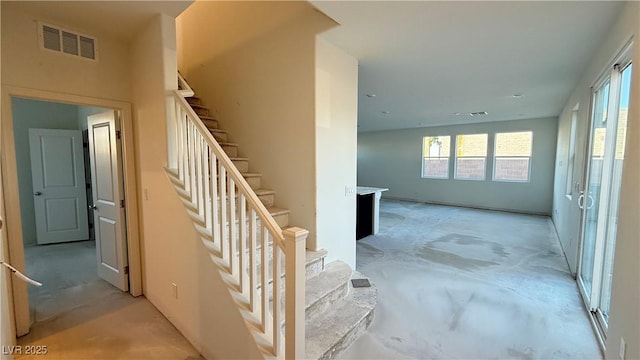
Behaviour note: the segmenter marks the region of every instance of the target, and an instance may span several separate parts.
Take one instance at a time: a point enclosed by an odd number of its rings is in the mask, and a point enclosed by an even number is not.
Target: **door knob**
[[[38,191],[39,192],[35,192],[34,195],[37,196],[41,196],[42,194],[42,192]]]
[[[91,205],[93,206],[88,207],[93,210],[97,210],[97,206],[95,205]]]

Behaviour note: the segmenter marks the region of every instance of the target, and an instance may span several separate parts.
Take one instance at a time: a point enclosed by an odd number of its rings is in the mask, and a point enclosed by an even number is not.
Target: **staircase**
[[[238,144],[231,142],[227,131],[220,128],[218,120],[212,117],[210,111],[179,76],[181,89],[174,94],[175,119],[169,121],[169,163],[167,173],[211,256],[246,322],[248,328],[265,358],[283,358],[332,359],[349,346],[371,323],[377,295],[376,287],[353,288],[351,280],[365,278],[340,260],[325,265],[326,251],[306,251],[304,247],[307,234],[306,230],[289,226],[289,210],[275,206],[276,192],[261,187],[262,174],[250,171],[249,159],[239,155]]]

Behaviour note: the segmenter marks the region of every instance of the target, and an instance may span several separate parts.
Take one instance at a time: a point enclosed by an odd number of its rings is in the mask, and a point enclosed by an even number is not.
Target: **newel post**
[[[286,290],[285,297],[286,308],[285,317],[285,359],[305,359],[305,261],[306,241],[309,231],[301,228],[293,227],[283,231],[285,242],[286,252],[285,261],[285,286]]]

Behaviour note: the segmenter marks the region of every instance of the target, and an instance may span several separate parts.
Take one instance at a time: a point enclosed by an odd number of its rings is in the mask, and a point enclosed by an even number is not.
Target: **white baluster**
[[[229,198],[228,202],[229,206],[229,232],[230,230],[229,238],[230,242],[229,253],[229,265],[232,277],[236,280],[237,272],[237,266],[236,255],[238,247],[237,243],[238,237],[237,238],[236,221],[237,217],[236,210],[236,195],[235,182],[230,177],[228,180],[228,190]]]
[[[251,311],[255,314],[257,305],[257,264],[258,260],[257,255],[257,223],[256,218],[257,218],[255,210],[252,208],[250,211],[250,225],[249,229],[250,241],[249,266],[250,270],[249,274],[250,304]]]
[[[210,179],[211,187],[212,219],[212,226],[213,240],[216,247],[220,250],[221,238],[220,226],[219,217],[219,204],[218,183],[219,180],[218,173],[217,156],[211,152],[210,161],[211,174]]]
[[[228,199],[227,192],[227,185],[226,187],[227,177],[226,170],[221,164],[219,173],[220,193],[220,203],[221,220],[220,224],[221,230],[221,245],[220,243],[222,259],[228,261],[227,257],[228,255],[228,219],[228,208],[227,203]]]
[[[269,306],[268,281],[269,274],[268,237],[268,233],[262,223],[260,227],[261,247],[261,288],[262,292],[261,319],[262,328],[265,334],[269,331],[269,319],[270,315],[268,310]]]
[[[279,355],[282,350],[281,346],[282,336],[282,332],[281,325],[282,327],[281,298],[281,277],[282,273],[281,268],[281,252],[278,246],[274,242],[272,250],[272,256],[273,280],[272,289],[273,297],[272,303],[273,325],[273,346],[274,354]]]
[[[245,195],[241,193],[239,196],[239,203],[240,207],[239,214],[239,259],[238,258],[239,266],[239,287],[243,295],[246,294],[246,286],[247,282],[246,279],[248,275],[247,271],[248,271],[246,263],[247,239],[247,217],[246,200]]]

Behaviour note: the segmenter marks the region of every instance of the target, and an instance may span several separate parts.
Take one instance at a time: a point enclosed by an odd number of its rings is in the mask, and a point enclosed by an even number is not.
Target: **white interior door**
[[[88,117],[88,128],[91,168],[93,202],[98,274],[103,279],[124,291],[128,291],[128,264],[125,227],[124,220],[124,201],[122,185],[121,161],[119,141],[117,134],[116,121],[118,117],[117,111],[108,111]]]
[[[35,212],[37,240],[37,244],[44,244],[83,240],[87,240],[89,236],[86,193],[85,184],[82,131],[76,130],[29,129],[30,152],[32,172],[33,196]]]

